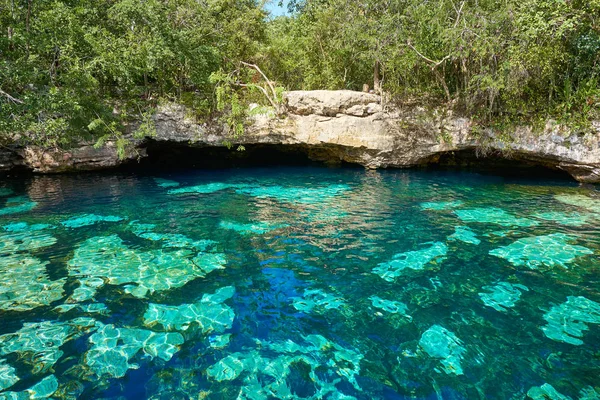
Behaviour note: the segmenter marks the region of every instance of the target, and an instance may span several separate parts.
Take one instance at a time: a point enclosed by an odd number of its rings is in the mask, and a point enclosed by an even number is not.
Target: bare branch
[[[14,97],[0,89],[0,95],[5,96],[8,100],[18,104],[23,104],[25,103],[21,100]]]
[[[460,6],[458,10],[456,8],[453,3],[453,8],[454,6],[456,13],[457,11],[457,16],[456,20],[454,24],[454,28],[456,28],[459,22],[462,10],[465,4],[465,1],[462,1]]]
[[[408,40],[406,44],[406,45],[413,50],[416,54],[429,63],[432,64],[431,68],[432,70],[436,68],[450,58],[450,55],[445,56],[442,60],[438,61],[433,60],[425,56],[421,53],[413,46],[411,44]]]
[[[273,96],[273,100],[277,98],[277,94],[271,82],[267,77],[257,65],[248,63],[241,61],[241,64],[254,69],[261,74],[267,84],[271,90]]]
[[[255,87],[261,90],[265,96],[269,101],[276,111],[280,110],[279,109],[279,108],[272,98],[269,95],[267,90],[261,86],[259,85],[250,85],[246,84],[238,83],[238,86],[246,88],[253,87]]]

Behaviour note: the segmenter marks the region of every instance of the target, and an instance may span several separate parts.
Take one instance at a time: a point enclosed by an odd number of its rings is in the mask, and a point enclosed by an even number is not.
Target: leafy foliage
[[[591,118],[600,117],[600,0],[571,0],[439,1],[434,3],[411,0],[295,0],[288,3],[291,15],[268,20],[259,0],[149,0],[141,3],[131,0],[56,0],[37,3],[31,0],[4,0],[0,9],[0,142],[17,141],[51,147],[66,146],[74,140],[114,141],[123,155],[128,134],[147,136],[153,134],[152,112],[161,101],[177,101],[187,106],[196,117],[219,120],[229,127],[233,141],[243,133],[249,103],[277,104],[283,89],[361,89],[365,83],[397,100],[443,101],[478,118],[483,124],[502,127],[517,120],[537,121],[553,117],[583,128]],[[270,86],[274,89],[265,100],[263,90]],[[248,66],[260,66],[264,74]]]
[[[74,139],[122,140],[125,134],[134,130],[127,125],[132,121],[140,122],[136,135],[152,134],[150,115],[154,106],[162,99],[177,100],[205,113],[214,109],[214,92],[209,77],[214,72],[251,57],[257,50],[257,41],[264,37],[264,13],[256,0],[242,0],[234,2],[227,0],[149,0],[142,3],[130,0],[58,0],[46,2],[35,2],[31,0],[6,0],[0,8],[0,24],[3,28],[0,37],[0,139],[5,142],[17,140],[47,146],[64,146]]]

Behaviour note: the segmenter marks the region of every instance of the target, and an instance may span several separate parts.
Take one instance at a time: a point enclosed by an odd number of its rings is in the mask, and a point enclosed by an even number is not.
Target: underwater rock
[[[118,285],[130,284],[124,287],[125,291],[139,298],[145,297],[147,293],[152,293],[180,287],[197,278],[203,277],[212,270],[223,267],[224,258],[217,254],[203,254],[199,259],[189,250],[180,250],[168,252],[161,250],[142,251],[129,248],[117,234],[103,237],[96,237],[86,240],[75,250],[73,258],[68,262],[69,272],[71,276],[86,278],[102,278],[107,284]]]
[[[7,364],[5,360],[0,359],[0,391],[5,390],[19,381],[15,368]]]
[[[555,305],[544,315],[547,325],[542,327],[542,331],[550,339],[567,343],[574,345],[583,345],[582,339],[583,334],[588,328],[587,324],[600,324],[600,304],[581,296],[569,296],[566,302],[560,305]]]
[[[129,225],[133,233],[140,238],[161,243],[163,247],[187,249],[201,251],[205,251],[216,243],[215,241],[206,239],[196,240],[190,238],[182,234],[160,233],[153,232],[155,225],[139,223],[137,221],[133,221]]]
[[[443,261],[447,252],[447,245],[441,242],[434,242],[430,247],[425,249],[400,253],[394,255],[391,261],[378,264],[377,268],[373,268],[373,272],[379,275],[385,280],[391,282],[397,277],[400,276],[405,269],[422,270],[427,264],[435,261],[439,262]]]
[[[224,334],[222,335],[218,335],[209,337],[209,341],[210,345],[211,348],[220,349],[221,349],[225,347],[229,344],[231,336],[231,334]]]
[[[432,210],[437,211],[448,210],[462,206],[463,202],[459,200],[454,201],[450,201],[430,202],[424,202],[420,204],[421,209],[426,210]]]
[[[299,187],[267,186],[239,188],[236,191],[237,193],[244,194],[259,198],[272,198],[276,200],[284,202],[308,204],[319,204],[329,200],[350,190],[350,186],[343,184],[335,184],[327,186],[313,188]]]
[[[144,315],[144,324],[149,327],[162,326],[164,330],[170,331],[174,330],[181,331],[186,331],[192,324],[197,324],[203,333],[207,334],[212,332],[221,333],[231,328],[235,315],[233,309],[222,303],[232,297],[235,292],[235,288],[230,286],[219,289],[213,295],[205,294],[199,302],[192,304],[185,304],[178,306],[173,306],[150,303],[148,309]]]
[[[595,199],[584,195],[570,194],[564,194],[560,195],[555,195],[554,198],[560,202],[570,205],[586,209],[595,213],[600,214],[600,199]]]
[[[52,321],[47,321],[32,323],[24,323],[22,328],[14,333],[0,335],[0,355],[4,355],[16,353],[23,359],[35,366],[35,370],[43,372],[49,370],[58,360],[63,355],[63,351],[59,349],[64,343],[79,337],[84,333],[88,332],[95,327],[95,320],[88,318],[78,318],[66,322]]]
[[[412,317],[407,314],[408,308],[406,304],[398,301],[386,300],[381,298],[377,296],[372,296],[368,298],[372,303],[373,307],[384,310],[384,311],[395,314],[400,314],[406,317],[412,321]]]
[[[548,221],[556,222],[561,225],[570,226],[581,226],[590,223],[591,215],[586,215],[575,212],[571,213],[557,212],[545,212],[543,213],[539,213],[533,214],[534,217]]]
[[[467,243],[477,245],[481,243],[481,240],[476,237],[476,233],[467,227],[463,226],[455,226],[455,233],[449,236],[447,240],[452,241],[458,240]]]
[[[76,228],[94,225],[100,222],[119,222],[124,220],[125,218],[120,217],[116,216],[103,216],[92,214],[84,214],[79,216],[71,218],[60,223],[67,228]]]
[[[492,207],[486,207],[484,208],[478,208],[458,210],[454,211],[458,218],[465,222],[474,222],[495,224],[508,227],[516,226],[519,227],[529,227],[538,225],[540,222],[526,218],[518,218],[508,213],[503,209]]]
[[[49,375],[36,384],[31,387],[30,388],[20,392],[8,392],[0,393],[0,400],[18,400],[41,399],[49,398],[51,396],[57,391],[59,384],[57,378],[53,375]]]
[[[302,312],[310,312],[316,308],[318,312],[322,312],[326,310],[338,309],[346,304],[343,299],[324,292],[318,289],[306,289],[304,292],[303,297],[291,297],[293,307]]]
[[[93,299],[93,298],[96,293],[97,289],[105,284],[104,278],[96,277],[82,277],[78,279],[80,286],[74,290],[73,294],[69,298],[70,301],[81,302]]]
[[[249,223],[245,224],[228,221],[221,221],[219,226],[224,229],[232,230],[244,235],[253,234],[262,234],[267,233],[274,230],[288,226],[287,224],[277,224],[266,222],[261,222]]]
[[[63,304],[56,307],[53,309],[62,313],[70,311],[74,309],[77,309],[84,313],[92,314],[109,315],[109,310],[104,303],[91,303],[89,304]]]
[[[3,197],[11,195],[15,192],[12,189],[3,187],[4,188],[0,188],[0,197]]]
[[[170,194],[187,194],[191,193],[206,194],[214,193],[219,191],[228,189],[237,188],[241,186],[246,186],[246,185],[223,183],[215,182],[217,183],[211,183],[199,185],[188,187],[184,187],[176,189],[172,189],[167,192]]]
[[[49,262],[43,262],[36,258],[18,253],[10,255],[5,255],[0,257],[0,310],[15,311],[24,311],[33,309],[42,306],[47,306],[63,297],[63,286],[66,281],[66,277],[52,282],[46,274],[46,266]]]
[[[160,178],[153,178],[153,179],[157,185],[158,186],[164,188],[178,187],[180,185],[178,182],[166,179]]]
[[[16,196],[16,197],[7,198],[5,207],[0,209],[0,216],[31,211],[33,209],[37,206],[37,202],[31,201],[28,197],[24,196]]]
[[[33,232],[41,230],[53,228],[50,224],[34,224],[30,225],[25,222],[15,222],[17,223],[12,223],[5,225],[2,227],[5,231],[13,233],[24,232]]]
[[[587,386],[582,389],[579,394],[579,400],[600,400],[600,389],[597,390],[590,386]]]
[[[531,387],[527,393],[527,396],[533,400],[571,400],[571,398],[563,395],[556,391],[554,387],[547,383],[545,383],[539,387]]]
[[[344,380],[353,386],[358,391],[362,391],[355,378],[360,374],[360,365],[363,355],[353,350],[347,349],[336,344],[319,335],[308,335],[299,343],[289,340],[282,342],[257,342],[259,350],[253,350],[242,353],[238,352],[229,355],[207,369],[207,376],[217,382],[231,381],[241,378],[243,386],[240,388],[239,399],[269,398],[299,398],[293,392],[293,388],[288,386],[288,377],[295,366],[302,365],[306,372],[305,381],[316,391],[308,398],[313,399],[331,398],[327,395],[339,394],[341,390],[336,386]]]
[[[31,251],[46,247],[52,246],[57,242],[56,238],[48,234],[40,232],[34,232],[22,231],[24,232],[8,233],[0,233],[0,255],[7,255],[11,256],[18,252],[27,251]]]
[[[498,311],[503,312],[509,311],[508,308],[512,308],[521,296],[521,291],[526,291],[530,290],[526,286],[519,284],[513,284],[506,282],[500,282],[494,286],[484,286],[483,289],[491,292],[487,293],[478,293],[481,299],[485,305],[493,308]]]
[[[463,371],[461,365],[461,361],[466,350],[462,345],[462,341],[455,336],[455,334],[439,325],[434,325],[423,333],[418,345],[430,356],[434,358],[440,359],[444,371],[448,374],[462,375]]]
[[[93,346],[84,356],[85,362],[98,377],[106,375],[117,378],[123,377],[129,369],[135,369],[139,366],[128,363],[140,350],[151,359],[157,357],[168,362],[178,350],[180,345],[184,343],[184,337],[178,333],[158,333],[143,329],[125,328],[119,328],[112,324],[106,325],[99,324],[99,329],[88,339]]]
[[[574,236],[561,233],[556,233],[547,235],[531,237],[520,239],[509,245],[495,249],[490,251],[489,254],[505,259],[515,266],[526,266],[532,269],[536,269],[543,265],[551,267],[558,266],[565,268],[578,257],[593,254],[593,251],[583,246],[568,244],[576,239]]]

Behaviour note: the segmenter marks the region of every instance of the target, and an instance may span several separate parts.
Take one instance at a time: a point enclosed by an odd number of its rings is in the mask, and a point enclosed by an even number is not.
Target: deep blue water
[[[0,398],[259,399],[284,398],[374,399],[553,398],[600,399],[600,189],[565,180],[505,178],[474,173],[275,167],[222,170],[194,170],[145,175],[130,173],[41,176],[1,179],[0,187]]]

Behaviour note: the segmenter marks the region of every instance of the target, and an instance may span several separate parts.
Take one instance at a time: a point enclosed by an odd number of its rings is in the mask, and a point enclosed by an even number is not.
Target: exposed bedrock
[[[492,129],[474,129],[472,121],[440,108],[426,108],[415,105],[397,107],[383,104],[380,97],[372,94],[349,91],[293,91],[285,94],[285,116],[261,115],[252,117],[245,135],[234,143],[249,146],[263,145],[303,150],[311,159],[330,163],[345,162],[359,164],[369,168],[410,167],[448,160],[447,154],[475,153],[482,160],[491,155],[567,172],[580,182],[600,183],[600,121],[593,122],[592,128],[581,132],[548,120],[544,129],[537,131],[529,127],[520,127],[499,137]],[[118,158],[116,147],[111,143],[98,149],[87,144],[71,151],[45,151],[33,148],[15,150],[19,163],[38,172],[55,172],[105,168],[146,156],[145,148],[151,144],[154,150],[171,146],[223,148],[230,139],[222,128],[197,123],[187,115],[185,108],[172,103],[159,109],[155,117],[156,135],[146,140],[134,142],[125,153],[125,160]],[[0,166],[10,165],[7,157],[0,153]]]

